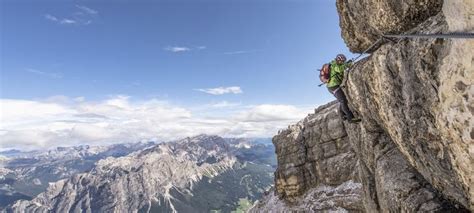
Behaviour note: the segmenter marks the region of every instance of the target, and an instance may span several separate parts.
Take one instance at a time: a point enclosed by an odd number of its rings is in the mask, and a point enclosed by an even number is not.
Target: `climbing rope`
[[[354,63],[364,54],[366,53],[374,47],[381,41],[383,40],[383,37],[380,37],[379,39],[374,42],[374,43],[361,53],[355,58],[350,60]]]
[[[448,33],[444,34],[412,34],[400,35],[396,35],[390,34],[384,35],[381,37],[396,38],[438,38],[449,39],[454,38],[454,39],[458,38],[467,39],[471,38],[470,39],[474,38],[474,33]]]
[[[427,34],[404,34],[400,35],[390,34],[381,35],[379,39],[378,39],[370,46],[357,56],[357,57],[350,60],[354,65],[353,65],[346,71],[349,72],[356,66],[354,66],[356,62],[360,57],[376,46],[379,42],[384,40],[385,39],[386,39],[393,42],[395,41],[390,38],[404,39],[402,38],[432,38],[453,39],[474,39],[474,33],[454,32],[456,33],[449,33],[441,34],[443,33]],[[323,83],[318,85],[319,87],[325,84],[326,83]]]
[[[433,34],[404,34],[400,35],[390,34],[381,35],[379,39],[377,40],[357,57],[351,60],[355,63],[357,59],[359,59],[362,55],[366,53],[379,43],[381,41],[385,39],[386,39],[393,42],[393,40],[389,38],[396,38],[400,39],[407,38],[432,38],[453,39],[474,39],[474,33],[469,33],[457,32],[455,33],[447,33],[443,34],[439,33]]]

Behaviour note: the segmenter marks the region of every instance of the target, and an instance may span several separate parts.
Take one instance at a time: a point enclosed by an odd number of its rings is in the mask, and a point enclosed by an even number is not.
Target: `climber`
[[[348,106],[346,97],[343,90],[342,91],[341,85],[343,82],[344,75],[344,71],[352,65],[352,61],[350,60],[346,62],[346,57],[342,54],[338,54],[334,60],[328,64],[323,65],[323,67],[320,71],[320,78],[322,82],[327,84],[328,89],[336,98],[340,104],[340,110],[343,114],[342,116],[343,120],[347,120],[352,123],[360,122],[362,119],[354,117],[354,114],[350,110]]]

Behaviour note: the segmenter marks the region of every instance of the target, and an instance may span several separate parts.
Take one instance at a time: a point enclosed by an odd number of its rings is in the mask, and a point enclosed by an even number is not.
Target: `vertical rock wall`
[[[472,167],[473,139],[470,134],[473,127],[472,99],[474,92],[472,85],[474,79],[473,60],[473,54],[474,44],[472,40],[464,39],[457,40],[451,39],[404,39],[394,42],[385,43],[366,60],[359,63],[348,76],[349,81],[345,89],[354,108],[366,119],[372,120],[383,129],[396,144],[399,150],[410,163],[434,188],[442,193],[448,200],[462,204],[465,208],[473,208],[473,199],[472,192],[473,178]],[[472,32],[473,3],[465,1],[445,1],[443,11],[425,21],[406,33],[421,33]],[[346,38],[346,43],[350,44],[352,40]]]
[[[353,211],[376,212],[466,212],[474,210],[474,85],[474,39],[456,39],[417,38],[390,41],[385,40],[375,47],[370,56],[358,62],[345,76],[348,80],[344,88],[352,109],[364,119],[360,124],[349,124],[340,120],[337,107],[334,103],[321,107],[300,122],[279,133],[274,139],[279,162],[275,177],[275,193],[288,209],[295,209],[295,205],[302,205],[299,201],[310,202],[307,198],[311,191],[323,185],[337,186],[346,180],[362,183],[360,197],[363,207],[356,208],[357,204],[343,205],[338,202],[335,207]],[[337,0],[342,35],[349,48],[355,52],[361,52],[374,43],[381,34],[469,32],[474,32],[474,0],[441,0],[375,1],[365,0],[359,1]],[[264,209],[272,203],[264,200],[258,208]]]
[[[449,48],[446,49],[446,55],[443,60],[440,69],[438,78],[440,82],[438,92],[439,103],[436,108],[436,121],[437,127],[441,132],[441,136],[445,143],[443,144],[449,151],[447,154],[451,155],[453,167],[457,174],[470,201],[470,208],[474,210],[474,118],[474,39],[449,40]],[[470,0],[454,0],[444,2],[443,10],[448,26],[449,32],[469,32],[474,33],[474,1]]]

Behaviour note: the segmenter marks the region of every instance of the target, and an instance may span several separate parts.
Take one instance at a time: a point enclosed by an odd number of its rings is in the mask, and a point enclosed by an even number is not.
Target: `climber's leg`
[[[345,95],[342,89],[338,88],[340,89],[335,90],[334,95],[339,102],[340,104],[340,108],[344,114],[347,119],[347,120],[351,120],[354,116],[352,112],[350,110],[347,104],[347,100]]]
[[[345,114],[342,110],[342,106],[343,105],[339,104],[339,108],[340,116],[342,120],[347,120],[347,118]]]
[[[336,88],[328,88],[330,92],[334,95],[339,102],[340,104],[340,110],[342,114],[342,116],[344,120],[346,119],[350,122],[358,122],[362,120],[359,118],[355,118],[353,114],[350,110],[347,104],[347,99],[342,89],[338,87]]]

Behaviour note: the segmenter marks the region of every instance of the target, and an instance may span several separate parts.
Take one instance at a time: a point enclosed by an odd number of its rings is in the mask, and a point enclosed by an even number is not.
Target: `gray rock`
[[[253,211],[271,209],[271,205],[279,207],[277,211],[298,210],[303,200],[307,200],[307,193],[324,185],[336,186],[343,181],[361,182],[360,198],[363,205],[353,211],[376,212],[468,212],[474,210],[474,147],[474,41],[467,39],[418,39],[387,40],[375,47],[371,56],[360,61],[346,75],[347,82],[344,90],[354,112],[364,119],[358,124],[340,123],[335,105],[330,104],[319,108],[311,115],[274,137],[279,163],[275,178],[275,196],[264,200],[254,207]],[[361,52],[377,39],[380,33],[418,33],[473,32],[474,1],[465,0],[455,1],[358,1],[338,0],[337,4],[340,17],[343,37],[352,51]],[[333,210],[340,208],[347,210],[350,206],[341,207],[341,203],[334,203]],[[346,159],[342,156],[354,156]]]
[[[278,168],[275,174],[275,191],[280,198],[294,205],[299,202],[299,197],[306,193],[311,188],[321,186],[337,186],[356,178],[357,161],[355,153],[351,149],[346,131],[338,112],[338,104],[334,102],[316,109],[315,113],[310,115],[299,123],[291,126],[273,138],[273,142],[276,148],[276,152],[278,157]],[[357,198],[362,194],[357,194]]]
[[[340,24],[342,32],[342,37],[351,51],[360,53],[370,46],[383,34],[399,34],[411,29],[424,21],[430,17],[437,14],[441,9],[443,4],[443,0],[407,0],[403,1],[383,0],[378,1],[368,0],[359,0],[355,1],[349,0],[337,0],[336,3],[339,14]]]
[[[279,200],[278,196],[273,193],[270,193],[261,200],[255,203],[253,207],[249,211],[250,213],[269,212],[362,212],[363,206],[361,196],[362,185],[360,183],[356,183],[351,180],[336,186],[321,185],[307,191],[301,198],[294,203],[288,204]]]
[[[385,44],[367,59],[359,63],[348,76],[346,91],[349,101],[357,112],[367,121],[363,125],[378,126],[395,143],[399,150],[413,167],[437,190],[442,192],[443,196],[454,202],[460,203],[467,208],[472,208],[472,193],[468,192],[472,183],[472,165],[466,144],[472,143],[472,138],[462,137],[464,131],[469,131],[473,115],[469,113],[459,113],[452,109],[440,110],[440,106],[452,105],[454,101],[460,108],[466,109],[472,104],[472,100],[454,99],[452,92],[445,91],[453,89],[440,87],[444,82],[440,81],[443,76],[444,63],[452,63],[454,59],[446,61],[447,54],[452,51],[452,42],[439,39],[414,39]],[[415,31],[423,33],[430,32],[434,33],[446,31],[447,27],[443,14],[441,13],[418,27]],[[463,115],[462,119],[457,121],[449,120],[448,114],[458,116]],[[470,46],[472,51],[474,46],[471,41],[464,44]],[[443,94],[450,93],[450,98],[443,99]],[[463,77],[472,82],[472,75]],[[371,167],[373,162],[367,163]]]

